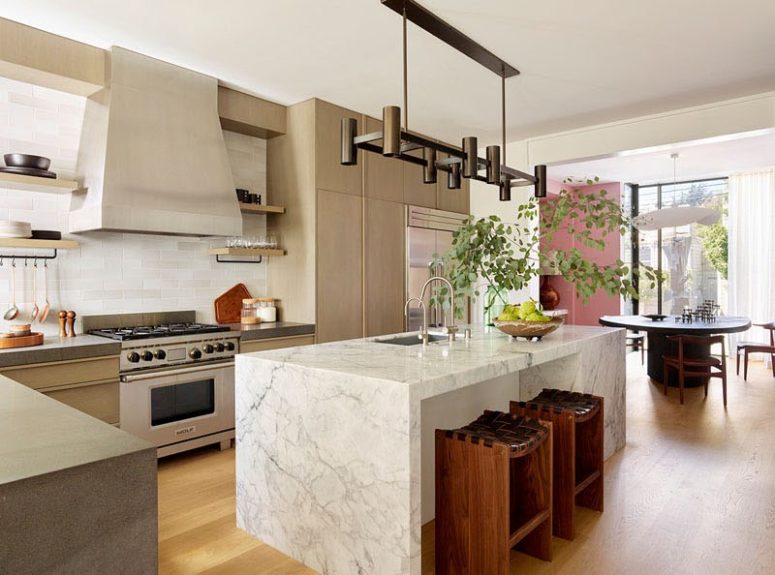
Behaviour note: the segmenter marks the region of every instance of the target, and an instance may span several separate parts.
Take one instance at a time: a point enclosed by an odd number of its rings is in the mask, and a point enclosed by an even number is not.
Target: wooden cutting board
[[[244,284],[239,283],[227,291],[214,300],[216,322],[220,324],[229,323],[240,323],[241,317],[242,300],[252,297]]]
[[[19,336],[4,338],[0,338],[0,349],[14,348],[19,347],[25,347],[41,345],[44,343],[44,333],[33,333],[27,336]]]

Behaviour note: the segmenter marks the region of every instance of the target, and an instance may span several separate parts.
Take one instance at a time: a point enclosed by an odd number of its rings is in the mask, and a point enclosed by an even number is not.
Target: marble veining
[[[421,407],[425,401],[443,401],[471,386],[507,380],[519,385],[519,398],[531,397],[539,387],[549,386],[588,391],[606,396],[606,437],[610,453],[624,445],[624,330],[597,327],[565,326],[540,342],[514,341],[494,330],[474,329],[472,340],[406,347],[377,343],[372,338],[241,355],[236,358],[237,518],[239,527],[324,574],[420,574],[420,546],[422,515],[422,428]]]

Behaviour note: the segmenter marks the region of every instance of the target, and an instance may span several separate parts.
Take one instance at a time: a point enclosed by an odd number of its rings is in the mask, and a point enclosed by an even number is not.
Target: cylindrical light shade
[[[487,171],[487,182],[490,184],[498,184],[501,180],[500,157],[500,147],[497,145],[491,145],[486,147]]]
[[[534,175],[536,179],[534,196],[540,198],[544,198],[547,194],[547,169],[546,165],[536,165],[534,169]]]
[[[383,111],[383,155],[392,157],[400,155],[401,141],[401,132],[400,119],[401,111],[399,107],[395,106],[384,106]]]
[[[437,180],[437,174],[436,161],[437,157],[436,150],[432,148],[423,148],[423,159],[425,160],[426,164],[423,169],[423,180],[425,184],[435,184]]]
[[[468,178],[476,177],[478,170],[478,139],[475,137],[464,137],[462,140],[462,148],[464,155],[462,173],[463,177]]]
[[[357,120],[353,118],[343,118],[341,121],[341,134],[340,147],[341,151],[340,162],[343,165],[357,165],[358,153],[358,149],[354,142],[357,132]]]
[[[511,181],[509,177],[505,177],[501,179],[499,186],[499,197],[500,201],[511,201]]]
[[[447,185],[448,189],[461,189],[461,171],[460,164],[461,163],[457,162],[449,165],[450,169],[448,173],[448,183]]]

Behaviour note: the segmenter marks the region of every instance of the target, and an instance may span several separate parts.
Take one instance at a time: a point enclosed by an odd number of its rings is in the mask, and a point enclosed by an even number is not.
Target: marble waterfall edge
[[[429,436],[427,426],[455,427],[466,421],[454,407],[473,395],[492,398],[480,401],[488,408],[508,409],[508,399],[529,399],[546,386],[594,393],[605,397],[606,456],[623,447],[626,440],[624,413],[625,400],[624,330],[596,327],[566,326],[537,343],[514,341],[495,331],[475,330],[470,341],[406,347],[382,344],[366,339],[240,355],[236,359],[237,451],[237,520],[240,528],[323,574],[420,574],[420,559],[423,498],[431,497],[432,476],[423,478],[423,459],[434,455],[421,438]],[[444,417],[423,422],[425,405]],[[426,475],[433,466],[425,462]]]

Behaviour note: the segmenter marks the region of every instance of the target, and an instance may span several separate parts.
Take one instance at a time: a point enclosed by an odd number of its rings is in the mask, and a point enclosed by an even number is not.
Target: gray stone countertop
[[[0,375],[0,485],[148,449],[156,449],[153,445],[5,377]]]
[[[117,355],[121,353],[121,342],[102,337],[87,335],[79,335],[71,338],[46,337],[43,345],[19,348],[0,349],[0,369],[4,368],[30,364],[72,360],[104,356]]]
[[[272,338],[287,337],[305,335],[313,335],[315,332],[315,324],[311,324],[291,322],[283,322],[269,322],[251,325],[235,324],[228,324],[231,328],[233,332],[240,332],[240,341],[248,341]]]

